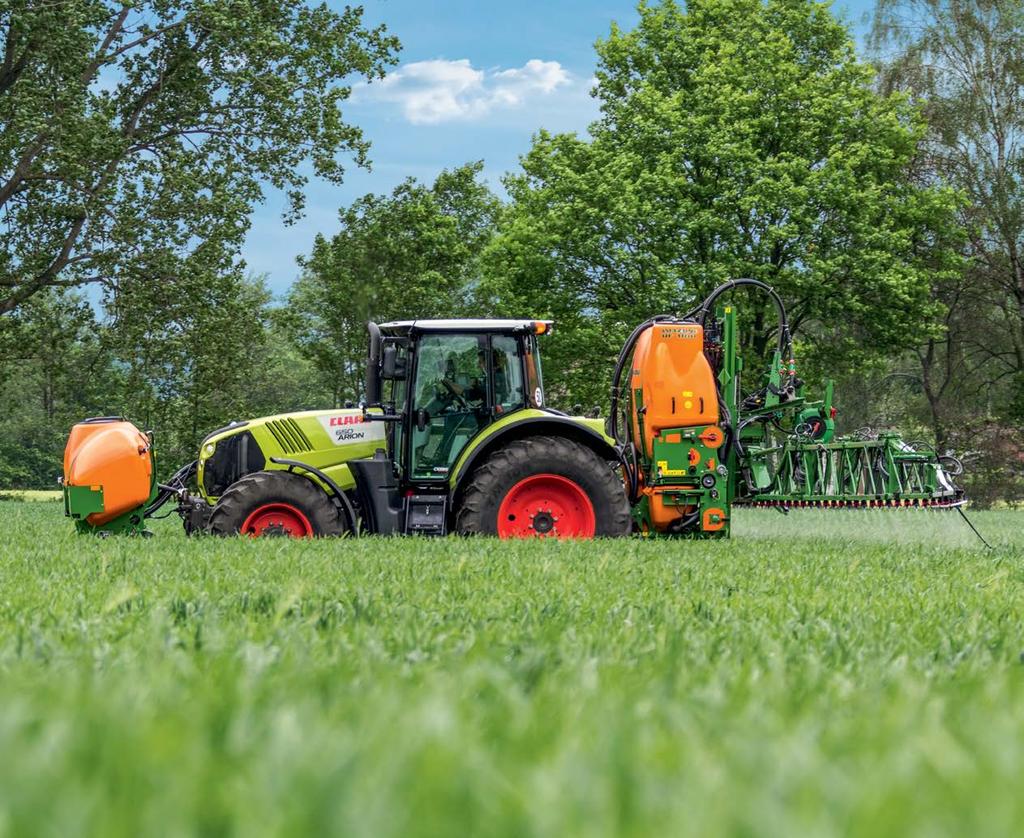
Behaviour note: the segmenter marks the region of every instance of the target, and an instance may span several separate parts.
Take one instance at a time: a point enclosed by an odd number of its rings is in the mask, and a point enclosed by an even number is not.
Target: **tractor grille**
[[[209,497],[217,497],[232,484],[244,475],[264,469],[266,463],[263,453],[250,432],[247,430],[227,437],[218,442],[214,452],[205,463],[203,487]]]
[[[269,420],[265,425],[285,454],[295,454],[312,451],[313,447],[308,438],[294,419]]]

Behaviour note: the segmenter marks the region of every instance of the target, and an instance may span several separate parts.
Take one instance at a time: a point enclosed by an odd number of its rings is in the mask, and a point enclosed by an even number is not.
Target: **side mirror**
[[[418,431],[421,432],[425,431],[429,422],[430,417],[428,411],[421,408],[416,413],[416,426]]]
[[[404,380],[406,376],[406,366],[403,358],[400,362],[398,355],[398,351],[395,344],[386,344],[383,348],[382,354],[381,377],[384,380]]]

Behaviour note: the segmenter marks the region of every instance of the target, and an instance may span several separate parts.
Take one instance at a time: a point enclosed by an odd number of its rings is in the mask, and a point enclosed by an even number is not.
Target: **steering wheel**
[[[443,377],[439,382],[444,385],[447,397],[447,401],[450,403],[454,402],[459,407],[467,411],[471,409],[469,404],[463,394],[457,392],[454,388],[452,383]]]

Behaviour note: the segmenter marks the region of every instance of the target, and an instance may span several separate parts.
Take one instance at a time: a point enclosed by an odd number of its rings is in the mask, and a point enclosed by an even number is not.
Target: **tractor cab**
[[[367,371],[367,404],[382,407],[381,418],[389,423],[388,452],[404,484],[446,483],[454,465],[468,444],[487,426],[517,410],[544,407],[542,374],[537,336],[550,331],[550,321],[520,320],[406,320],[370,327],[370,352]]]

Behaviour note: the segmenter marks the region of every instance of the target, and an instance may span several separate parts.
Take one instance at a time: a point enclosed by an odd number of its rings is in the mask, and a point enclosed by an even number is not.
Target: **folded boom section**
[[[801,442],[791,439],[773,447],[751,448],[746,451],[745,476],[750,493],[737,501],[766,505],[857,506],[951,506],[963,502],[963,492],[955,487],[938,456],[931,450],[919,451],[895,434],[883,434],[873,439],[842,438],[828,443]]]

